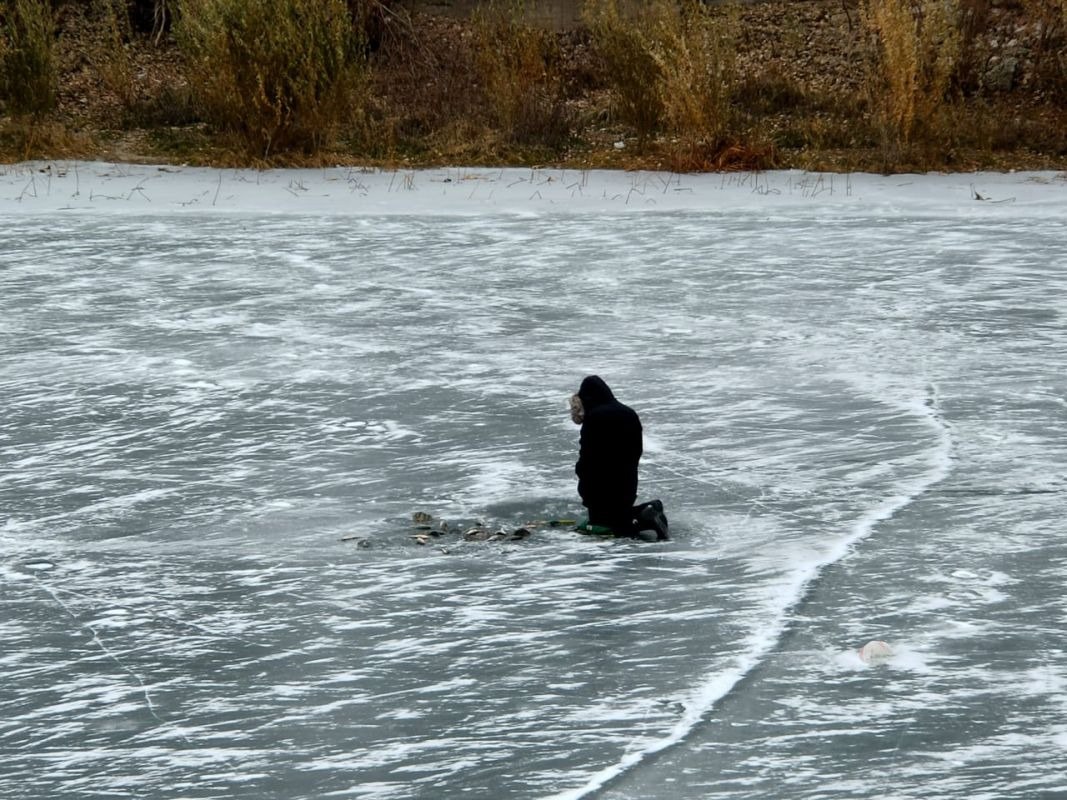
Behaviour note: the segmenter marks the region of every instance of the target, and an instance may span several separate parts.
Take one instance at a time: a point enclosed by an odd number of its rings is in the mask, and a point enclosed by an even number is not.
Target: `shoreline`
[[[343,167],[254,169],[132,164],[92,161],[32,161],[0,166],[0,210],[12,216],[54,213],[135,213],[139,215],[253,213],[334,216],[465,216],[510,214],[637,213],[642,212],[713,213],[747,207],[759,212],[831,207],[843,210],[862,204],[907,205],[916,213],[1003,214],[1062,214],[1067,206],[1067,171],[972,172],[881,175],[870,173],[823,173],[798,170],[687,174],[657,171],[589,170],[466,167],[393,169]]]

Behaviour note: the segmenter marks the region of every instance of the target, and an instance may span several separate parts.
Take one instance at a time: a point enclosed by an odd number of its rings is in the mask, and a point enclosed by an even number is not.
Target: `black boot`
[[[655,531],[657,541],[670,540],[668,521],[663,511],[662,501],[654,500],[646,504],[640,513],[638,519],[642,531]]]

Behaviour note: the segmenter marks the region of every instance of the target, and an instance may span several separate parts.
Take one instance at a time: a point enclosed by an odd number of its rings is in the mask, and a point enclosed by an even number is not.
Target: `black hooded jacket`
[[[627,515],[636,502],[638,479],[638,463],[643,451],[642,442],[642,427],[638,416],[632,409],[616,400],[610,388],[600,377],[593,375],[584,379],[578,392],[585,413],[581,429],[579,459],[576,464],[578,491],[584,505],[592,511],[615,515]]]

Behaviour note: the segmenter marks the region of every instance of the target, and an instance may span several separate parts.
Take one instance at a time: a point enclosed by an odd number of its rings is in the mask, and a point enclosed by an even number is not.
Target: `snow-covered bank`
[[[0,213],[91,212],[95,213],[254,212],[360,215],[531,213],[662,211],[702,211],[812,207],[846,208],[852,205],[882,205],[919,214],[1062,214],[1067,206],[1067,173],[1041,172],[916,175],[827,174],[786,171],[754,173],[680,175],[672,173],[530,169],[451,168],[430,170],[324,169],[231,170],[90,162],[28,162],[0,167]]]

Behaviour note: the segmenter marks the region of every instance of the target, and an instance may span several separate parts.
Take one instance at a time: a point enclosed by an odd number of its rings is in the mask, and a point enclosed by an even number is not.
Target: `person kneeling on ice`
[[[638,482],[638,463],[643,451],[641,422],[636,412],[617,400],[606,382],[597,375],[584,377],[578,392],[570,398],[571,419],[581,427],[579,458],[575,468],[578,479],[578,492],[588,510],[588,519],[577,527],[580,531],[638,538],[648,541],[669,539],[668,525],[661,502],[657,500],[635,506]]]

